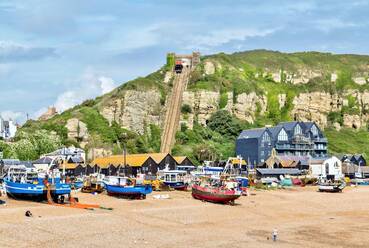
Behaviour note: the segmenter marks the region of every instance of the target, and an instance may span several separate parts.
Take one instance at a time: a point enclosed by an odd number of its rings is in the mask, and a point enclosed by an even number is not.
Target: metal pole
[[[127,134],[125,133],[123,133],[124,138],[123,147],[123,153],[124,163],[123,161],[124,165],[124,171],[126,168],[126,152],[127,154],[126,147],[126,138]]]
[[[124,168],[126,165],[126,145],[124,142]]]

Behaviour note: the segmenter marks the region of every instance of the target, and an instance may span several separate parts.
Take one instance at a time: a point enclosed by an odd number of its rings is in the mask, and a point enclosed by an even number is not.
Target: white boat
[[[327,180],[321,180],[319,183],[319,191],[322,192],[342,192],[343,190],[346,186],[346,184],[344,180],[337,180],[333,181]]]

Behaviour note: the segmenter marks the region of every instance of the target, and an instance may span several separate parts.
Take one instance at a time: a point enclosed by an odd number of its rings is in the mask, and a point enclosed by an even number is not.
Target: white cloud
[[[329,19],[324,19],[318,20],[313,22],[319,30],[326,32],[328,32],[332,30],[344,28],[356,27],[360,26],[359,24],[352,22],[348,21],[344,21],[340,19],[336,18],[331,18]]]
[[[116,86],[114,80],[111,78],[105,77],[103,76],[99,78],[100,83],[101,81],[101,86],[102,94],[105,94],[111,92]]]
[[[108,93],[116,87],[116,85],[113,79],[105,76],[101,76],[94,72],[90,68],[74,83],[73,87],[59,95],[54,105],[59,112],[63,111],[76,105],[81,103],[85,100],[97,97],[97,96]]]
[[[209,32],[208,34],[191,36],[188,42],[188,49],[205,49],[210,47],[214,47],[226,44],[232,41],[244,41],[249,38],[258,37],[263,37],[273,33],[278,29],[268,29],[264,30],[250,29],[225,29],[221,30],[217,30]]]
[[[23,122],[26,118],[26,114],[22,112],[18,112],[9,110],[5,110],[0,113],[0,116],[5,120],[12,120],[18,122]]]
[[[37,119],[49,109],[46,107],[42,107],[42,108],[32,114],[31,118],[33,119]]]
[[[156,31],[160,30],[164,28],[165,24],[156,24],[154,25],[131,29],[124,28],[119,28],[109,37],[109,41],[103,46],[110,50],[114,50],[122,52],[130,52],[137,49],[148,47],[156,45],[160,43],[161,37]]]
[[[41,59],[43,58],[55,56],[56,55],[55,50],[54,48],[46,47],[37,47],[21,44],[15,42],[9,41],[0,41],[0,63],[2,62],[6,62],[27,61]]]

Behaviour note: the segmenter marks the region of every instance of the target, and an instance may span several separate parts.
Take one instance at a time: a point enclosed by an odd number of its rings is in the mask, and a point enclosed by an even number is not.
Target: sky
[[[55,106],[58,111],[63,111],[83,101],[106,93],[125,82],[140,76],[144,76],[161,67],[165,62],[167,52],[186,53],[199,50],[202,54],[227,53],[256,49],[278,50],[284,52],[309,51],[319,51],[337,53],[369,54],[369,0],[306,0],[302,1],[290,0],[189,0],[185,1],[141,0],[52,0],[38,0],[16,1],[0,0],[0,113],[3,118],[15,120],[20,123],[24,122],[28,113],[30,118],[36,118],[46,110],[48,106]]]

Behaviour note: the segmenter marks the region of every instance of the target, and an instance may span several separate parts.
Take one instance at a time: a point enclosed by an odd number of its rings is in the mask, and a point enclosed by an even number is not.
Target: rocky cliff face
[[[369,92],[367,91],[361,93],[357,91],[347,91],[340,95],[321,92],[301,93],[293,98],[291,114],[292,119],[304,121],[313,121],[319,124],[323,129],[328,126],[328,115],[332,112],[340,112],[343,106],[349,107],[347,97],[352,96],[357,104],[354,108],[357,108],[357,114],[343,113],[343,126],[357,129],[366,126],[369,119],[368,111],[369,113]],[[192,92],[186,91],[184,95],[184,99],[183,103],[191,106],[194,112],[190,114],[182,115],[181,119],[189,128],[193,128],[193,123],[196,118],[199,124],[206,125],[206,121],[213,113],[219,109],[219,100],[220,96],[219,92],[209,91]],[[268,106],[267,95],[257,95],[255,92],[238,94],[233,103],[233,92],[227,92],[228,100],[225,108],[232,113],[238,118],[253,124],[258,113],[261,117],[266,114]],[[286,104],[286,94],[279,94],[278,99],[281,110]]]
[[[129,90],[124,93],[123,97],[115,100],[101,107],[100,112],[110,123],[115,121],[123,127],[137,132],[142,134],[145,130],[145,126],[150,124],[161,125],[161,120],[163,117],[165,109],[162,106],[160,101],[161,97],[160,92],[156,90],[140,91],[133,90]]]
[[[369,91],[360,92],[352,90],[339,94],[332,94],[318,91],[307,93],[301,93],[293,98],[291,114],[292,119],[304,121],[314,121],[324,128],[328,126],[328,115],[332,112],[340,112],[344,106],[348,106],[348,96],[355,98],[357,114],[344,113],[342,126],[352,128],[360,128],[366,126],[369,119]],[[166,109],[166,106],[162,106],[160,102],[160,92],[153,90],[143,92],[130,90],[125,93],[123,98],[117,99],[109,104],[101,108],[100,113],[110,122],[115,121],[125,128],[143,133],[146,125],[151,124],[162,126]],[[220,98],[220,93],[216,91],[210,91],[202,90],[200,91],[185,91],[183,97],[183,104],[188,104],[191,108],[193,112],[181,115],[181,123],[185,123],[191,130],[195,121],[202,125],[206,125],[206,122],[215,111],[219,110]],[[258,115],[262,116],[266,114],[268,107],[267,95],[259,95],[254,92],[238,94],[233,100],[233,92],[227,92],[227,103],[224,108],[231,112],[238,118],[253,124]],[[286,105],[286,94],[278,94],[278,101],[280,109]],[[76,126],[76,121],[71,120],[69,126],[74,126],[70,130],[70,135],[74,137]],[[81,126],[83,130],[83,123]]]

